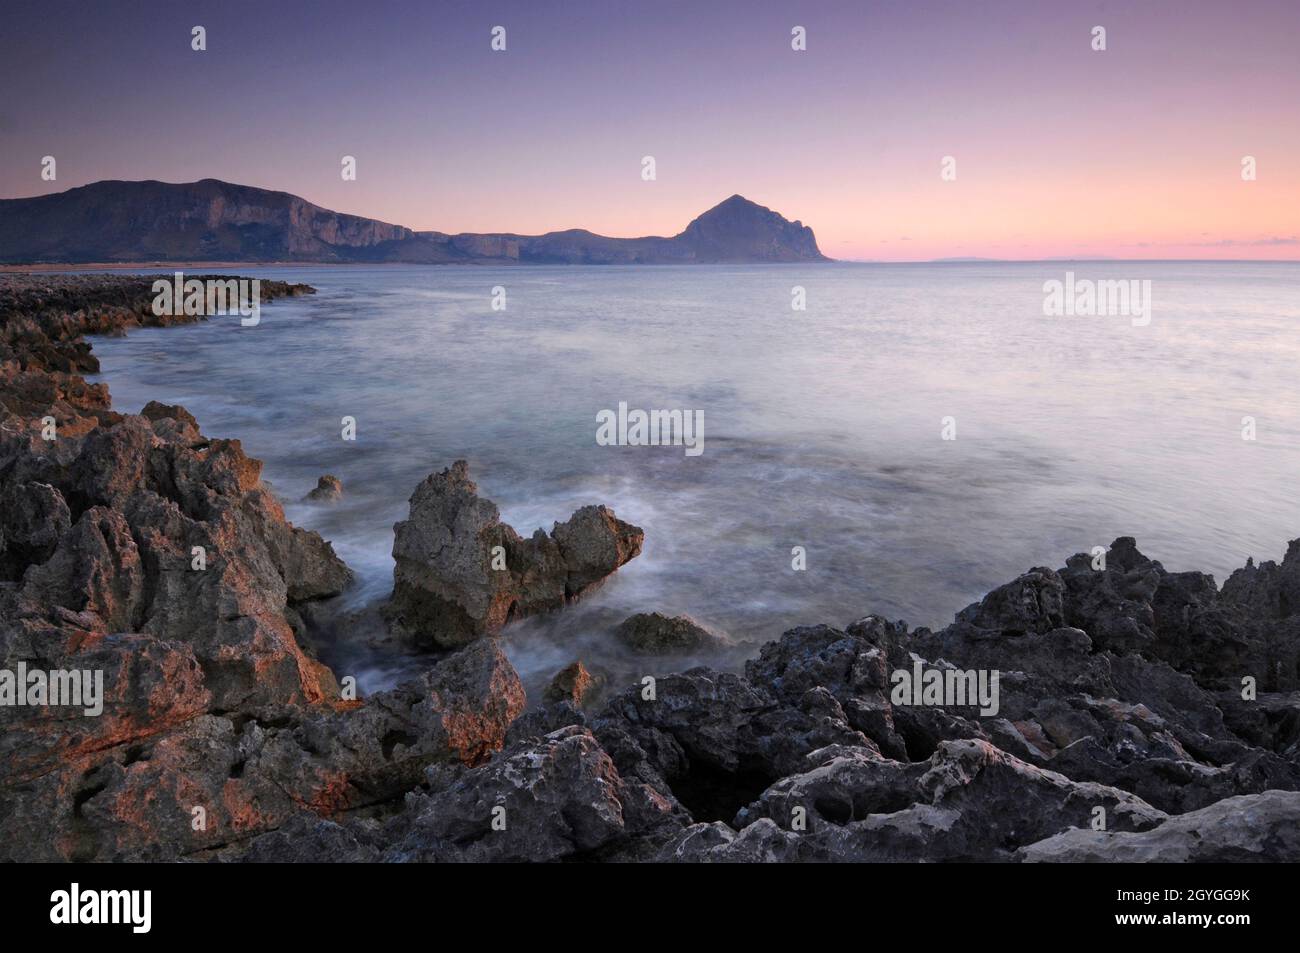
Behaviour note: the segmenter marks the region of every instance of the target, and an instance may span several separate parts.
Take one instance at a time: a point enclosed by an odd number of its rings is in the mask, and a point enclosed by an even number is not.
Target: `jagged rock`
[[[577,599],[640,553],[645,535],[640,528],[617,519],[612,510],[602,505],[589,505],[576,510],[568,521],[555,524],[551,535],[559,549],[565,567],[564,592],[566,601]]]
[[[143,621],[145,576],[139,552],[125,518],[119,513],[104,506],[95,506],[85,511],[73,527],[63,533],[53,554],[45,563],[31,567],[24,578],[20,597],[38,605],[65,608],[75,613],[89,612],[99,619],[98,630],[108,632],[136,631]]]
[[[506,736],[505,747],[513,747],[530,739],[535,740],[562,728],[570,726],[587,727],[588,720],[584,711],[568,699],[555,702],[548,702],[527,711],[512,722]]]
[[[587,729],[571,726],[502,752],[485,766],[463,774],[449,786],[428,795],[411,794],[407,810],[415,816],[402,840],[387,852],[388,859],[432,861],[550,861],[596,855],[631,834],[671,819],[672,803],[643,785],[625,783],[612,761]]]
[[[1280,693],[1261,693],[1254,699],[1247,701],[1239,692],[1228,691],[1216,694],[1214,702],[1222,712],[1226,724],[1235,735],[1254,747],[1276,752],[1300,764],[1300,692]]]
[[[304,502],[325,503],[332,503],[341,500],[343,496],[343,487],[341,481],[333,475],[323,475],[318,480],[317,486],[304,496]]]
[[[596,687],[596,680],[579,660],[572,663],[557,674],[547,688],[544,697],[545,701],[552,702],[568,701],[574,705],[581,707],[589,693]]]
[[[555,610],[581,596],[639,553],[644,536],[640,529],[618,520],[605,506],[580,508],[567,523],[556,524],[550,536],[539,530],[527,541],[500,520],[496,504],[479,497],[465,461],[458,461],[449,469],[429,476],[411,496],[409,519],[395,525],[393,595],[386,611],[398,636],[419,647],[454,647],[500,631],[508,621]]]
[[[926,755],[941,739],[984,738],[1026,760],[1081,781],[1094,781],[1132,791],[1160,809],[1173,812],[1192,810],[1229,795],[1259,792],[1271,786],[1300,787],[1300,771],[1276,753],[1254,751],[1231,734],[1213,697],[1189,677],[1157,658],[1097,652],[1091,638],[1080,629],[1064,628],[1039,634],[1007,635],[995,628],[978,628],[961,619],[938,634],[919,629],[907,643],[921,657],[946,659],[963,668],[1001,669],[1001,719],[965,718],[955,710],[894,706],[894,719],[912,757]],[[1132,572],[1135,550],[1120,543],[1120,572]],[[1155,653],[1158,642],[1154,637],[1143,642]]]
[[[1164,820],[1166,815],[1126,792],[1096,784],[1079,783],[1025,763],[982,741],[943,742],[927,763],[905,764],[885,759],[870,750],[836,747],[810,757],[823,762],[810,771],[782,779],[735,819],[740,832],[730,839],[724,829],[707,836],[696,827],[680,833],[661,850],[660,857],[686,861],[727,859],[734,851],[749,859],[758,843],[776,859],[805,861],[912,862],[1007,860],[1018,846],[1092,819],[1094,808],[1103,807],[1114,828],[1144,830]],[[761,824],[757,834],[746,835],[747,830]]]
[[[303,601],[337,595],[351,579],[347,569],[320,536],[292,527],[260,478],[262,465],[244,455],[238,441],[207,440],[185,409],[151,402],[139,416],[111,412],[106,387],[86,384],[75,372],[99,369],[80,334],[174,321],[152,315],[150,280],[121,276],[0,278],[0,595],[0,660],[4,667],[103,673],[103,712],[93,718],[64,706],[0,707],[0,824],[6,859],[168,858],[270,825],[307,804],[325,809],[378,788],[392,771],[383,750],[391,727],[363,706],[352,721],[374,721],[372,738],[294,775],[289,769],[319,756],[306,748],[283,762],[285,773],[245,771],[248,761],[289,746],[283,739],[311,724],[315,705],[324,719],[348,716],[332,674],[298,643],[291,625]],[[456,664],[444,667],[436,718],[413,724],[424,709],[413,699],[391,718],[424,737],[423,758],[481,756],[502,741],[509,720],[522,708],[522,688],[513,699],[499,679],[490,686],[493,698],[460,699],[451,691]],[[190,808],[203,800],[215,820],[207,835],[191,831]],[[263,298],[294,292],[292,287],[264,281]],[[424,764],[413,761],[405,776],[414,779]],[[53,441],[43,420],[54,417]]]
[[[741,809],[733,821],[737,828],[743,828],[766,816],[789,828],[796,808],[802,808],[809,816],[808,825],[815,830],[819,819],[826,823],[845,824],[872,814],[889,813],[909,807],[918,800],[917,779],[922,769],[907,770],[907,764],[884,758],[876,749],[835,745],[809,753],[802,771],[785,777],[770,787],[753,803]]]
[[[1250,610],[1251,615],[1257,618],[1278,620],[1287,619],[1300,612],[1300,539],[1290,541],[1282,564],[1266,561],[1257,566],[1250,559],[1244,568],[1234,571],[1224,583],[1221,595],[1224,602]]]
[[[91,763],[104,751],[121,750],[188,723],[211,707],[212,695],[205,687],[202,669],[188,644],[135,634],[105,634],[95,631],[100,621],[67,614],[59,628],[39,618],[0,623],[0,668],[15,673],[22,664],[28,671],[75,670],[85,673],[102,672],[102,714],[86,718],[83,708],[56,706],[28,707],[0,706],[0,801],[5,787],[22,785],[71,765]],[[32,808],[52,812],[71,810],[71,805],[52,802],[33,804]]]
[[[430,763],[481,764],[503,744],[508,727],[524,708],[524,694],[517,675],[493,640],[483,640],[440,661],[416,680],[353,707],[286,706],[261,718],[244,714],[227,717],[191,711],[182,721],[122,724],[130,733],[99,741],[103,748],[63,750],[57,766],[32,769],[16,784],[0,786],[0,859],[166,860],[224,846],[276,828],[305,809],[325,817],[389,800],[417,786]],[[194,808],[203,809],[204,827],[194,830]],[[168,685],[159,685],[153,694],[166,700]]]
[[[59,491],[47,483],[7,484],[0,489],[0,581],[17,581],[28,566],[44,564],[53,554],[60,539],[71,526],[71,512]]]
[[[812,688],[788,704],[737,675],[698,668],[656,679],[653,698],[647,698],[645,687],[634,687],[613,698],[592,720],[593,731],[614,759],[624,777],[636,777],[677,798],[697,820],[727,819],[774,781],[799,768],[808,752],[833,744],[871,746],[869,739],[849,726],[842,708],[825,688]]]
[[[1300,619],[1293,601],[1296,577],[1300,575],[1300,548],[1293,543],[1281,565],[1270,562],[1236,571],[1219,594],[1211,576],[1198,572],[1170,573],[1158,562],[1144,557],[1131,537],[1122,537],[1111,543],[1104,570],[1093,570],[1091,558],[1081,553],[1071,558],[1062,576],[1068,590],[1066,606],[1069,623],[1087,630],[1097,646],[1117,653],[1136,652],[1150,659],[1159,659],[1192,676],[1206,689],[1240,689],[1244,676],[1254,677],[1261,691],[1289,691],[1300,689]]]
[[[60,622],[62,611],[83,615],[82,624],[97,632],[139,632],[190,644],[205,671],[215,706],[226,710],[245,704],[321,699],[335,693],[332,676],[299,647],[288,621],[293,603],[339,594],[351,579],[349,571],[319,536],[291,526],[260,480],[260,463],[245,456],[236,441],[203,441],[185,411],[151,404],[149,416],[120,417],[79,437],[61,435],[48,450],[0,435],[0,471],[7,471],[6,486],[45,486],[40,495],[53,514],[52,527],[60,527],[60,499],[72,525],[61,531],[49,557],[28,564],[19,594],[19,612]],[[27,549],[33,561],[48,552],[48,539],[42,549]]]
[[[957,619],[978,628],[993,629],[1003,634],[1012,635],[1050,631],[1064,624],[1063,598],[1066,587],[1057,573],[1045,567],[1038,567],[1031,570],[1014,581],[988,593],[981,602],[968,607],[958,614]]]
[[[1187,863],[1300,862],[1300,792],[1269,791],[1259,794],[1226,798],[1199,810],[1168,819],[1152,829],[1140,832],[1096,831],[1089,828],[1073,828],[1017,850],[1016,859],[1024,862]]]
[[[1135,540],[1129,536],[1115,539],[1106,555],[1105,570],[1093,570],[1094,557],[1088,554],[1077,554],[1069,559],[1061,577],[1067,587],[1066,612],[1067,624],[1085,630],[1099,647],[1119,652],[1138,651],[1149,647],[1154,641],[1154,613],[1149,604],[1159,583],[1159,569],[1137,551]]]
[[[700,625],[688,616],[667,617],[657,612],[635,614],[620,624],[615,631],[616,638],[634,652],[652,655],[666,655],[692,653],[718,648],[729,644],[728,640]]]
[[[721,821],[691,825],[667,841],[660,849],[655,859],[663,863],[770,863],[798,861],[802,859],[802,848],[799,834],[783,830],[769,818],[763,818],[737,832]]]
[[[155,431],[159,423],[166,421],[171,421],[181,428],[192,428],[185,431],[198,438],[198,420],[182,406],[176,405],[169,405],[156,401],[150,401],[141,411],[141,415],[155,425]]]
[[[906,634],[906,625],[869,617],[851,625],[848,633],[826,626],[801,627],[785,632],[780,639],[763,646],[757,658],[746,663],[745,674],[750,683],[766,686],[785,701],[795,703],[810,691],[819,688],[829,691],[842,708],[849,726],[868,737],[891,757],[906,757],[906,747],[903,737],[896,731],[893,711],[888,701],[889,679],[888,647]]]
[[[254,838],[246,850],[238,859],[243,862],[256,863],[374,863],[380,859],[380,850],[375,832],[365,830],[358,825],[343,825],[306,812],[292,817],[276,830]]]

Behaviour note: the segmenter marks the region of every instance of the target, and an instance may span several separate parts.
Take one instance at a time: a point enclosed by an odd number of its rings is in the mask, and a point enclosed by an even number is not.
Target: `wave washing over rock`
[[[397,642],[429,650],[421,676],[390,691],[356,699],[311,650],[322,625],[346,634],[348,619],[330,608],[352,575],[321,536],[293,526],[238,441],[206,438],[186,409],[151,403],[137,416],[113,412],[106,387],[82,379],[98,367],[83,336],[184,319],[153,316],[149,277],[0,277],[0,653],[3,671],[102,671],[103,714],[60,705],[0,704],[0,858],[8,860],[452,861],[647,860],[674,861],[1248,861],[1300,859],[1300,539],[1280,562],[1248,563],[1220,587],[1205,573],[1168,571],[1120,537],[1104,558],[1076,554],[1059,570],[1037,567],[987,595],[938,632],[868,615],[845,627],[801,626],[764,645],[739,674],[697,667],[674,673],[673,653],[721,636],[650,607],[609,633],[645,656],[646,677],[613,685],[575,660],[532,706],[494,636],[517,617],[562,610],[640,552],[643,533],[598,504],[526,540],[504,524],[458,463],[415,488],[410,518],[396,527],[394,597],[381,609]],[[903,672],[930,686],[996,685],[993,699],[898,690]],[[263,299],[311,292],[307,286],[262,281]]]

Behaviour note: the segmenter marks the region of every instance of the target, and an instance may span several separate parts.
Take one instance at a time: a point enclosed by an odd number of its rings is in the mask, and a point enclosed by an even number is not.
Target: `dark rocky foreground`
[[[414,491],[411,518],[397,527],[395,596],[385,610],[401,640],[430,650],[420,679],[358,701],[310,651],[312,626],[351,575],[324,539],[291,525],[237,441],[205,438],[184,408],[151,404],[138,416],[112,412],[106,389],[79,376],[97,367],[83,336],[152,323],[148,278],[0,277],[0,669],[102,669],[106,702],[98,718],[72,708],[0,706],[0,860],[511,860],[1244,861],[1300,859],[1300,540],[1280,563],[1247,564],[1219,587],[1204,573],[1169,573],[1124,537],[1111,544],[1104,570],[1078,554],[1061,569],[1036,568],[986,596],[938,633],[867,615],[841,629],[823,625],[794,629],[762,647],[740,674],[697,668],[675,673],[672,653],[722,637],[647,609],[611,633],[644,660],[645,679],[599,691],[582,665],[570,666],[532,707],[493,633],[525,613],[561,610],[639,552],[642,534],[600,506],[585,507],[550,533],[522,540],[478,494],[462,464],[433,475]],[[894,703],[890,673],[921,669],[998,671],[998,709]],[[265,298],[310,290],[263,281]],[[495,546],[505,551],[506,569],[491,568]],[[45,417],[54,417],[58,436],[44,440]]]

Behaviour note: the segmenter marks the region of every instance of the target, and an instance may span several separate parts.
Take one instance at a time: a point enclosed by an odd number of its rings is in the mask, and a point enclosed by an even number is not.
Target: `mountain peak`
[[[698,216],[696,220],[721,212],[726,212],[734,214],[741,210],[751,210],[759,212],[771,212],[771,210],[754,202],[736,192]]]
[[[404,227],[322,208],[290,193],[206,178],[191,183],[103,180],[63,192],[22,199],[0,200],[0,262],[19,263],[47,262],[218,261],[411,262],[418,263],[509,262],[596,264],[824,261],[811,230],[736,193],[702,214],[675,238],[608,238],[578,228],[541,235],[416,233]]]
[[[734,262],[757,261],[765,262],[820,261],[828,260],[821,254],[812,230],[796,220],[792,222],[773,210],[752,201],[737,193],[695,218],[675,239],[690,244],[695,252],[695,260],[702,262]]]

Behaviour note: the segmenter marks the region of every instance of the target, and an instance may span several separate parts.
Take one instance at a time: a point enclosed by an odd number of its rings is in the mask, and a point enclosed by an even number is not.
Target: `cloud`
[[[1248,240],[1228,239],[1222,239],[1215,241],[1191,243],[1192,247],[1252,247],[1275,246],[1287,246],[1300,244],[1300,237],[1294,236],[1275,236],[1271,237]]]

